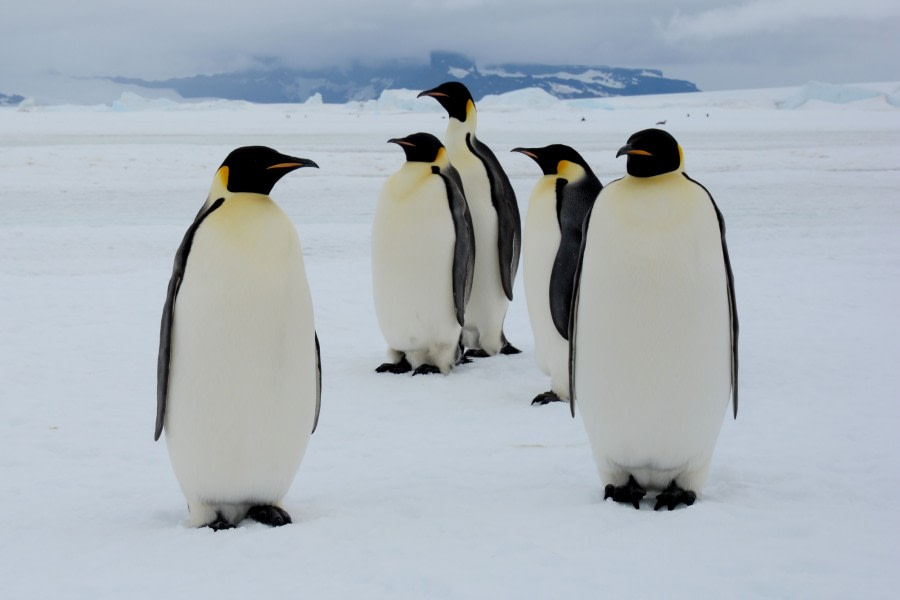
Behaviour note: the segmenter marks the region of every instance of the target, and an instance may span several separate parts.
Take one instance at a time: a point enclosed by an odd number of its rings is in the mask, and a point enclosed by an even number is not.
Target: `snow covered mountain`
[[[463,55],[446,52],[432,52],[428,64],[397,60],[371,64],[356,63],[346,68],[331,68],[312,70],[295,70],[274,66],[248,71],[154,81],[111,76],[110,81],[143,87],[171,89],[186,98],[220,98],[265,103],[302,102],[319,93],[324,103],[342,103],[375,99],[386,89],[426,89],[450,79],[464,81],[477,101],[488,94],[499,94],[526,88],[540,88],[560,99],[588,98],[688,92],[699,91],[695,84],[687,81],[665,78],[660,70],[579,65],[503,64],[480,67]]]

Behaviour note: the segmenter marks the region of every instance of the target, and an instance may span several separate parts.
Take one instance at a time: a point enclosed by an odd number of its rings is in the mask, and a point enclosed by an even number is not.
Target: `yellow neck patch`
[[[557,172],[558,176],[571,182],[579,180],[585,176],[585,172],[584,168],[577,164],[566,160],[560,160],[557,166]]]

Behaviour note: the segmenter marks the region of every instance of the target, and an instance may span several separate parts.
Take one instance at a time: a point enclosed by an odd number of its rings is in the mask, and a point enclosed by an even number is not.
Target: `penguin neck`
[[[445,136],[445,144],[451,156],[450,159],[453,163],[453,156],[459,153],[468,151],[467,137],[474,141],[477,124],[477,116],[475,110],[470,110],[465,121],[461,121],[450,116]]]

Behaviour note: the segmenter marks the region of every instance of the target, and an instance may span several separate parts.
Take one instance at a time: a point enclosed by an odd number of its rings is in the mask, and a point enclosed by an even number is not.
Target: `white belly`
[[[422,360],[436,366],[450,367],[445,356],[451,347],[454,360],[461,329],[456,317],[452,288],[453,257],[456,237],[443,180],[429,172],[415,173],[415,166],[407,165],[387,182],[379,200],[372,231],[372,261],[373,291],[376,314],[382,333],[391,349],[417,356],[424,354]]]
[[[210,504],[274,503],[285,495],[299,466],[312,430],[316,403],[316,375],[313,310],[298,239],[293,225],[280,209],[265,196],[236,195],[208,217],[197,231],[175,306],[169,391],[165,425],[167,443],[175,474],[190,503]]]
[[[726,277],[718,226],[714,209],[702,190],[675,173],[678,193],[660,188],[662,177],[634,182],[645,186],[640,201],[624,193],[634,178],[627,177],[604,190],[593,209],[581,275],[577,316],[575,382],[578,403],[601,475],[607,482],[622,484],[625,472],[632,473],[643,486],[664,487],[678,475],[679,484],[700,493],[730,394],[730,327]]]
[[[551,375],[553,391],[563,398],[568,398],[568,343],[558,332],[552,320],[549,301],[549,288],[552,270],[561,239],[556,208],[555,176],[544,176],[535,187],[530,200],[524,226],[523,247],[522,251],[524,287],[528,312],[535,343],[535,359],[538,366],[545,374]]]

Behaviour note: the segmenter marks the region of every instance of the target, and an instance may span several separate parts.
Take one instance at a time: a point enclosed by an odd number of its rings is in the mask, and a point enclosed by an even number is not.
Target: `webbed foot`
[[[605,487],[604,500],[611,498],[616,502],[621,503],[629,503],[633,505],[635,509],[639,509],[640,505],[640,501],[646,494],[646,490],[638,484],[632,475],[629,475],[628,482],[622,486],[616,486],[609,484]]]
[[[413,371],[413,376],[418,375],[438,374],[441,373],[440,369],[434,365],[426,364],[422,364]]]
[[[521,353],[521,350],[517,348],[512,345],[507,341],[501,349],[499,354],[507,355],[511,355]]]
[[[396,363],[384,363],[375,369],[376,373],[384,373],[401,374],[409,372],[412,368],[410,364],[405,357]]]
[[[235,525],[228,521],[223,517],[221,513],[216,513],[216,516],[214,520],[204,526],[216,531],[231,529],[235,528]]]
[[[554,402],[561,402],[562,400],[557,394],[551,391],[549,391],[540,394],[533,399],[531,403],[533,405],[545,405]]]
[[[278,507],[270,505],[259,505],[248,509],[247,517],[261,523],[275,527],[281,526],[292,523],[291,518],[287,512]]]
[[[680,488],[673,480],[668,487],[657,495],[654,510],[659,510],[665,506],[669,511],[674,510],[680,503],[690,507],[696,500],[696,493],[692,491]]]

